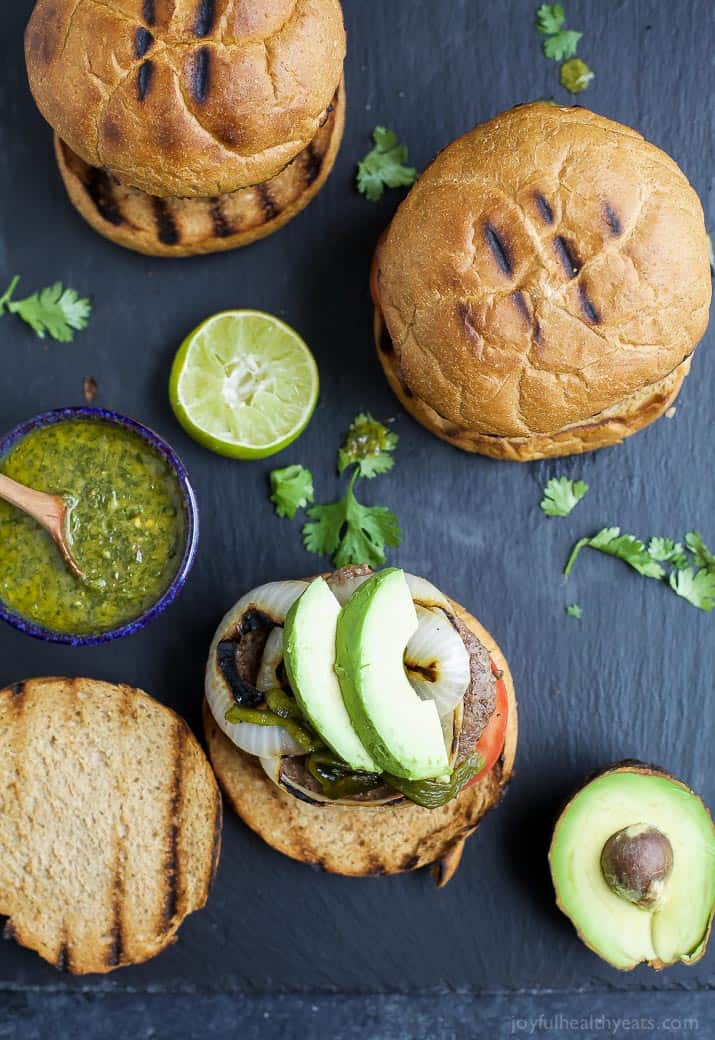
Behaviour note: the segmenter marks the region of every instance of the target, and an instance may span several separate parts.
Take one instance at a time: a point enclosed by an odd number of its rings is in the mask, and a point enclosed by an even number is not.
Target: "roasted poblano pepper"
[[[347,764],[327,751],[317,751],[308,756],[305,763],[307,770],[320,785],[323,793],[327,798],[338,799],[346,798],[373,790],[382,785],[382,778],[378,775],[365,772],[356,772],[351,770]]]
[[[307,755],[319,749],[324,746],[320,739],[297,722],[294,717],[284,717],[270,710],[264,710],[256,708],[246,708],[237,704],[226,710],[225,719],[232,724],[241,723],[250,723],[263,726],[282,726],[304,750]]]
[[[429,809],[437,808],[446,804],[458,795],[464,786],[479,772],[483,765],[483,758],[478,754],[474,753],[464,760],[453,772],[448,782],[429,779],[418,781],[412,781],[386,774],[383,781],[397,791],[405,795],[409,799],[419,805]]]

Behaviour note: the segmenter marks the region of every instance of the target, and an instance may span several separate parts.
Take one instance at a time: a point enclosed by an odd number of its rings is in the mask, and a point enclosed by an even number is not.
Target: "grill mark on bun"
[[[484,340],[479,330],[475,325],[471,306],[468,302],[460,301],[458,305],[458,314],[466,333],[475,347],[477,358],[481,360],[484,347]]]
[[[227,218],[223,208],[222,200],[218,197],[210,200],[210,215],[215,236],[219,238],[223,238],[228,237],[235,233],[237,229],[231,221]]]
[[[177,227],[169,208],[168,203],[163,199],[152,195],[152,203],[157,229],[158,238],[164,245],[176,245],[180,240],[180,235]]]
[[[585,286],[582,282],[578,288],[581,307],[584,315],[588,322],[592,324],[599,324],[601,320],[600,314],[590,298]]]
[[[260,183],[256,188],[261,206],[268,221],[276,219],[280,213],[280,209],[273,198],[266,183]]]
[[[210,87],[210,66],[211,60],[210,49],[207,47],[202,47],[196,53],[193,60],[190,79],[190,91],[195,101],[202,103],[206,100]]]
[[[534,198],[540,215],[544,222],[548,224],[553,224],[554,220],[553,211],[546,198],[540,192],[534,192]]]
[[[180,872],[180,861],[179,848],[181,817],[181,806],[183,790],[183,762],[184,732],[183,725],[178,721],[174,734],[174,762],[173,777],[168,807],[167,832],[167,851],[165,863],[165,874],[166,882],[164,906],[162,916],[162,924],[164,932],[170,927],[179,910]]]
[[[111,178],[104,169],[91,167],[84,182],[84,187],[92,202],[102,218],[109,223],[115,226],[123,225],[124,220],[115,195]]]
[[[137,92],[139,101],[142,102],[146,99],[150,89],[154,70],[154,65],[151,60],[147,60],[142,63],[139,69],[137,77]]]
[[[312,140],[303,151],[303,159],[305,178],[305,187],[310,187],[320,175],[323,163],[323,156],[319,154],[316,150]]]
[[[493,225],[486,223],[484,230],[485,239],[499,267],[504,274],[511,275],[513,271],[510,255],[507,245],[499,235]]]
[[[603,206],[603,212],[605,220],[612,234],[616,237],[620,236],[623,230],[622,224],[620,218],[617,213],[607,201],[604,201]]]
[[[570,278],[575,277],[580,271],[582,264],[571,242],[563,236],[556,236],[553,241],[556,254],[566,274]]]
[[[144,27],[137,27],[135,34],[135,55],[137,59],[143,58],[154,43],[154,38],[152,33]]]
[[[142,15],[145,22],[149,25],[154,25],[155,21],[155,0],[143,0]]]
[[[60,947],[57,959],[55,963],[57,970],[63,973],[67,973],[71,972],[71,962],[69,949],[66,941],[63,941]]]
[[[536,345],[541,345],[543,338],[542,333],[542,329],[539,320],[536,318],[534,318],[533,325],[532,337],[533,341]]]
[[[200,38],[206,37],[211,31],[213,27],[215,16],[215,0],[199,0],[198,6],[194,23],[193,30],[194,35]]]
[[[520,290],[516,290],[510,295],[517,309],[527,324],[531,325],[532,317],[524,293]]]

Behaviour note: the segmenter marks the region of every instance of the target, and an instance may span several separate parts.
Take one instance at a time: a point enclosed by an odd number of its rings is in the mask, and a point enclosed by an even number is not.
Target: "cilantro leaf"
[[[580,620],[582,617],[582,609],[579,604],[573,603],[575,604],[568,605],[565,609],[567,615],[576,619]]]
[[[570,514],[576,505],[588,491],[588,484],[582,481],[573,481],[565,477],[550,479],[546,485],[540,507],[546,515],[564,517]]]
[[[400,145],[396,134],[383,127],[377,127],[373,132],[374,147],[358,165],[357,176],[357,188],[370,201],[376,202],[382,197],[385,187],[392,188],[411,185],[418,179],[418,173],[415,168],[406,166],[408,151],[404,145]]]
[[[698,567],[705,568],[709,570],[715,570],[715,557],[706,546],[697,529],[687,533],[685,537],[686,544],[689,550],[692,554]]]
[[[603,528],[592,537],[580,539],[574,547],[564,570],[564,574],[567,578],[578,555],[583,547],[589,547],[622,560],[644,576],[661,579],[665,576],[665,571],[659,562],[653,559],[642,541],[630,534],[622,534],[619,527]]]
[[[60,343],[73,341],[75,330],[81,330],[86,327],[91,311],[91,305],[88,299],[79,297],[77,292],[70,288],[64,288],[60,281],[22,300],[14,300],[13,295],[20,276],[15,276],[7,290],[0,299],[0,316],[7,312],[16,314],[30,326],[41,339],[47,334]]]
[[[353,564],[367,563],[372,566],[379,566],[385,562],[385,546],[396,547],[401,543],[401,533],[398,521],[391,511],[381,506],[365,506],[356,499],[354,488],[359,472],[356,468],[343,498],[338,502],[326,505],[317,505],[308,510],[310,521],[303,526],[304,543],[308,550],[317,554],[332,556],[337,567]]]
[[[674,592],[701,610],[708,612],[712,611],[715,606],[715,570],[704,568],[695,572],[691,567],[670,573],[669,583]]]
[[[573,94],[577,94],[583,92],[588,86],[595,76],[593,72],[585,62],[575,57],[561,65],[560,74],[560,83],[566,90]]]
[[[538,32],[543,35],[550,35],[559,32],[565,20],[565,16],[563,8],[561,4],[552,4],[542,3],[536,12],[536,27]]]
[[[547,58],[558,61],[563,61],[574,57],[578,48],[578,44],[583,35],[582,33],[572,30],[564,30],[545,39],[542,44],[543,53]]]
[[[683,545],[668,538],[652,537],[648,544],[648,552],[652,559],[659,562],[670,563],[675,567],[679,569],[686,567],[688,562]]]
[[[276,513],[279,517],[293,519],[299,509],[314,501],[314,490],[312,474],[308,469],[297,464],[271,471],[269,478],[272,492],[270,499],[274,504]]]
[[[392,469],[394,461],[390,454],[396,448],[399,438],[382,424],[374,419],[370,413],[360,413],[353,421],[338,453],[338,470],[341,475],[351,465],[357,465],[360,476],[371,479]]]

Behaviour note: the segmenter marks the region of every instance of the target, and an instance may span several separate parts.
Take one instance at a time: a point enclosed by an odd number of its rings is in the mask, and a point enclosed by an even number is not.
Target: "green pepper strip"
[[[234,705],[225,712],[225,720],[233,724],[242,723],[249,723],[264,726],[283,726],[300,746],[307,755],[323,747],[322,742],[291,718],[284,718],[271,711],[246,708],[240,705]]]
[[[437,808],[446,804],[458,795],[467,782],[478,773],[483,766],[483,759],[481,755],[474,753],[462,762],[453,772],[448,782],[444,782],[428,779],[420,781],[412,781],[386,774],[384,779],[388,785],[403,794],[409,799],[419,805],[429,809]]]
[[[354,772],[341,760],[327,752],[318,751],[310,755],[305,762],[306,767],[311,776],[320,784],[323,793],[327,798],[336,799],[348,797],[372,790],[382,785],[382,779],[379,775],[363,772]]]
[[[279,688],[276,688],[269,691],[265,694],[266,703],[269,709],[276,715],[283,719],[292,719],[303,721],[304,717],[295,699]]]

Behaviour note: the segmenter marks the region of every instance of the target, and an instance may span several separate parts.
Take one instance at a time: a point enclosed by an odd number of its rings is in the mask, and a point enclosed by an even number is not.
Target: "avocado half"
[[[715,909],[715,830],[708,808],[685,784],[658,768],[631,761],[611,766],[582,787],[568,803],[557,821],[548,858],[559,908],[569,917],[583,942],[600,957],[620,970],[630,970],[643,962],[658,970],[676,963],[695,964],[705,953]]]

